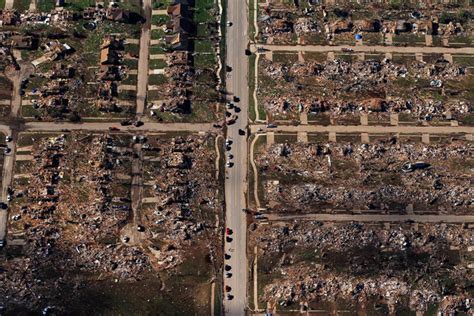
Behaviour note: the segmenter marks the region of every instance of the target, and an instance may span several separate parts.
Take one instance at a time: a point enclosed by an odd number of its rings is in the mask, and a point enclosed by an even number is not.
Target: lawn
[[[29,9],[29,6],[31,2],[30,0],[14,0],[13,8],[18,11],[21,12],[23,12]]]
[[[48,12],[52,11],[55,7],[56,1],[54,0],[38,0],[37,3],[38,10],[41,12]]]
[[[153,59],[149,61],[149,69],[164,69],[167,65],[165,61],[161,59]]]

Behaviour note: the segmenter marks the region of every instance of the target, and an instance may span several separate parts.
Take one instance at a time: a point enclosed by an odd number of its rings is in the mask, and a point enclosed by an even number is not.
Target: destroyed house
[[[167,9],[167,13],[171,18],[178,17],[189,17],[189,12],[187,3],[182,3],[185,1],[181,1],[169,6]]]
[[[379,20],[359,20],[354,22],[354,25],[359,31],[364,32],[379,32],[382,26]]]
[[[119,65],[121,62],[122,58],[122,54],[116,50],[112,50],[108,47],[104,48],[102,48],[100,56],[100,64],[103,65]]]
[[[20,18],[19,14],[15,11],[9,10],[3,10],[5,11],[0,11],[0,26],[5,25],[9,26],[11,25],[15,25],[20,23]]]
[[[187,34],[183,34],[180,33],[171,35],[165,37],[165,40],[166,44],[176,51],[185,51],[189,50],[189,39]]]
[[[102,45],[100,57],[100,61],[101,65],[118,65],[121,63],[122,59],[122,55],[121,50],[123,50],[123,41],[119,40],[112,38],[113,39],[109,39],[105,40],[103,45]]]
[[[125,23],[129,22],[130,18],[130,11],[119,8],[109,8],[106,13],[106,18],[109,20],[117,22],[121,22]]]
[[[90,7],[85,9],[82,12],[82,18],[85,19],[93,19],[95,14],[96,10],[95,8]]]
[[[173,34],[178,33],[192,34],[194,32],[194,28],[192,22],[189,20],[185,18],[181,17],[173,17],[171,21],[167,23],[166,28],[167,26],[167,31],[173,33]]]
[[[34,44],[33,39],[31,36],[27,36],[15,35],[6,40],[6,46],[9,46],[18,49],[33,49]]]
[[[112,66],[103,65],[105,66],[101,66],[99,73],[99,80],[108,81],[118,81],[122,80],[122,73],[119,66]]]
[[[348,32],[352,31],[353,25],[353,23],[349,21],[344,20],[341,20],[334,22],[331,26],[332,33],[333,32],[337,34],[337,33],[341,33]]]

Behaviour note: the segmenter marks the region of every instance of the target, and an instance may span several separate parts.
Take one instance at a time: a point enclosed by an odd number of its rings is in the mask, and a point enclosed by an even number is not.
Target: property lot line
[[[268,128],[263,124],[252,124],[250,127],[252,133],[256,133],[260,128],[262,132],[266,132],[270,131],[277,132],[323,132],[346,133],[397,133],[408,134],[412,133],[416,134],[420,133],[433,134],[440,134],[463,133],[470,134],[474,133],[474,127],[464,126],[374,126],[352,125],[333,125],[329,126],[315,125],[302,125],[296,126],[282,125],[275,128]]]
[[[255,51],[257,47],[272,51],[282,51],[297,52],[301,51],[314,52],[329,52],[346,50],[350,49],[354,52],[381,53],[426,53],[431,54],[435,53],[452,54],[474,54],[474,48],[468,47],[457,48],[449,47],[430,47],[422,46],[418,47],[410,46],[405,47],[397,46],[351,46],[347,45],[329,46],[305,45],[272,45],[264,44],[262,45],[252,45],[253,51]]]
[[[365,215],[337,214],[313,214],[291,215],[266,214],[269,221],[280,221],[305,220],[335,222],[346,222],[350,221],[359,222],[397,222],[412,221],[422,223],[474,223],[474,216],[466,215],[417,215],[413,214],[399,215],[394,214],[392,215],[379,215],[375,214]]]

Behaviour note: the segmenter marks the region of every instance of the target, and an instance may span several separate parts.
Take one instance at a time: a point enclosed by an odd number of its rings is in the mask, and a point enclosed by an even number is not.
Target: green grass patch
[[[248,82],[249,88],[249,117],[252,121],[256,121],[255,102],[253,97],[253,93],[255,88],[255,63],[256,57],[253,53],[249,58]]]
[[[171,20],[169,16],[167,15],[153,15],[151,21],[152,25],[154,25],[161,26],[165,24]]]
[[[399,35],[394,35],[393,38],[393,45],[398,46],[405,45],[405,44],[409,46],[424,46],[425,44],[425,37],[424,35],[414,34],[401,34]]]
[[[211,12],[216,10],[215,4],[213,0],[199,0],[197,1],[196,2],[196,6],[194,14],[194,21],[199,24],[200,23],[204,23],[213,21],[213,16],[212,18]]]
[[[130,69],[137,69],[138,67],[138,60],[136,59],[124,59],[123,61],[123,65],[127,66]]]
[[[122,80],[122,84],[132,85],[136,85],[137,83],[137,75],[128,75],[126,79]]]
[[[288,52],[274,52],[273,55],[273,62],[277,63],[292,64],[297,62],[298,60],[298,53]]]
[[[149,76],[148,84],[153,85],[160,85],[164,84],[168,82],[168,80],[165,75],[159,74],[154,74]]]
[[[165,32],[163,30],[159,29],[156,29],[151,31],[151,39],[154,40],[160,40],[165,37]]]
[[[139,45],[137,44],[126,44],[125,47],[125,53],[127,53],[133,56],[137,56],[138,58],[139,52]]]
[[[48,12],[52,11],[55,7],[56,1],[54,0],[38,0],[37,3],[37,9],[41,12]]]
[[[165,61],[161,59],[151,59],[149,62],[149,69],[164,69],[167,65]]]
[[[453,58],[453,62],[460,65],[468,67],[474,67],[474,56],[472,55],[454,55]]]
[[[13,6],[13,10],[14,9],[20,12],[24,12],[24,11],[28,10],[31,2],[31,0],[14,0]]]
[[[152,45],[154,46],[150,46],[149,51],[150,55],[162,54],[165,53],[165,52],[164,48],[160,45]]]
[[[70,1],[66,1],[64,6],[65,8],[66,9],[74,11],[81,11],[88,7],[95,6],[95,1],[93,0],[68,0]]]

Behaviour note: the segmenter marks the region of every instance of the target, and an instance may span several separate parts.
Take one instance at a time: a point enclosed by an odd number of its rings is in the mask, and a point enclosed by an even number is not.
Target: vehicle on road
[[[240,100],[240,98],[236,96],[233,96],[233,101],[235,102],[239,102]]]
[[[145,124],[141,121],[136,121],[134,124],[135,127],[140,127],[144,125]]]
[[[232,256],[226,253],[224,257],[225,257],[225,260],[229,260],[231,257]]]
[[[226,121],[227,125],[231,125],[235,123],[238,118],[238,116],[234,114],[235,115],[231,115],[233,116],[228,120],[227,119],[227,123]]]
[[[229,243],[233,241],[232,237],[228,236],[226,238],[226,242],[230,242]]]
[[[245,131],[243,129],[239,129],[238,131],[239,135],[244,136],[245,135]]]
[[[5,240],[0,240],[0,249],[2,249],[5,245]]]
[[[11,148],[7,147],[4,149],[4,154],[8,155],[9,154],[11,153]]]
[[[227,294],[227,300],[232,300],[234,296],[230,294]]]
[[[247,56],[251,56],[252,53],[251,53],[250,49],[245,49],[245,55]]]
[[[0,209],[6,210],[8,207],[8,205],[6,203],[2,202],[0,202]]]
[[[230,265],[226,264],[225,267],[225,271],[230,271],[232,268]]]
[[[228,27],[230,27],[234,24],[230,21],[226,21],[228,22],[226,23]]]
[[[232,235],[233,233],[232,229],[227,227],[226,230],[226,235]]]
[[[277,128],[277,124],[273,123],[269,123],[268,125],[267,123],[267,128]]]
[[[12,136],[8,135],[6,136],[5,137],[5,141],[7,142],[11,142],[13,140]]]
[[[227,109],[233,109],[234,108],[234,104],[230,102],[229,101],[226,105]]]
[[[227,161],[226,163],[226,167],[229,168],[233,167],[234,163],[230,161]]]
[[[120,122],[121,126],[127,126],[132,125],[132,121],[130,120],[125,120]]]
[[[226,274],[226,278],[231,278],[232,277],[232,273],[228,272]]]
[[[240,113],[241,111],[240,107],[235,106],[234,109],[234,110],[236,113]]]
[[[116,127],[109,127],[109,131],[120,131],[120,129]]]
[[[226,145],[228,146],[232,145],[233,141],[233,139],[229,137],[228,137],[225,142]]]
[[[225,291],[228,292],[229,292],[233,289],[229,286],[227,284],[225,287]]]
[[[235,157],[231,154],[228,154],[227,158],[229,159],[227,160],[231,160]]]
[[[228,65],[226,65],[226,70],[227,72],[231,72],[232,71],[232,67]]]

